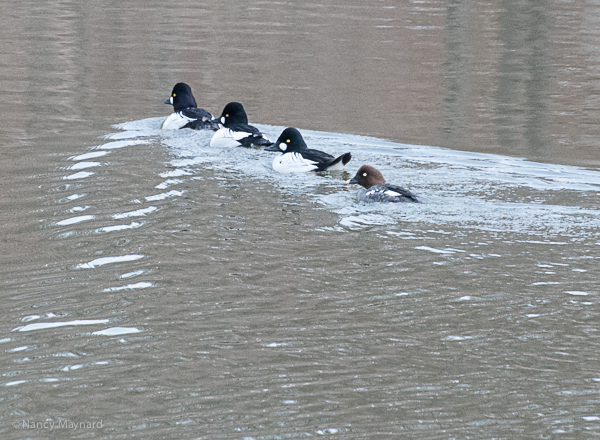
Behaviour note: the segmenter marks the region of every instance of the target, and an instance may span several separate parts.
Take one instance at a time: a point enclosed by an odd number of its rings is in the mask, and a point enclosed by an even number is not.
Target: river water
[[[0,266],[0,435],[1,439],[126,438],[154,439],[413,438],[590,438],[600,435],[600,329],[598,269],[600,261],[600,162],[599,143],[600,7],[593,2],[463,1],[414,0],[400,5],[388,0],[342,4],[257,1],[204,4],[188,1],[75,2],[26,0],[2,5],[0,82],[4,91],[0,188],[2,226]],[[218,114],[228,101],[242,101],[252,122],[274,139],[287,125],[300,128],[309,146],[333,153],[353,152],[345,172],[290,176],[272,172],[273,153],[252,149],[210,149],[211,132],[160,130],[171,109],[163,104],[177,80],[190,83],[200,106]],[[356,204],[357,187],[343,184],[363,164],[375,165],[389,181],[411,189],[424,203],[416,205]]]

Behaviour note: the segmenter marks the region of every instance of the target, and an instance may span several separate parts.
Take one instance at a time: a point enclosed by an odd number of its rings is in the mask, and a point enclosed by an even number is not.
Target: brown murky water
[[[600,434],[598,313],[600,238],[597,78],[600,65],[599,7],[587,2],[504,2],[376,1],[364,4],[260,2],[203,4],[182,2],[22,2],[2,7],[0,82],[5,93],[2,121],[0,277],[0,438],[143,438],[272,439],[283,438],[588,438]],[[229,100],[242,101],[252,121],[274,139],[286,125],[300,128],[310,146],[332,152],[353,152],[347,171],[303,176],[278,175],[270,168],[274,152],[209,148],[210,133],[158,129],[170,109],[162,103],[177,80],[190,83],[200,106],[217,114]],[[422,205],[357,205],[356,190],[342,183],[363,163],[375,164],[391,182],[404,185],[422,197]]]

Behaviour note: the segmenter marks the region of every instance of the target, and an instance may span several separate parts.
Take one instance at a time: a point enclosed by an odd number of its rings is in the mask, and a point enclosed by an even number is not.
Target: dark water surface
[[[600,435],[600,348],[599,338],[600,188],[598,137],[600,57],[599,7],[594,2],[432,1],[348,3],[220,2],[19,2],[0,6],[4,21],[0,33],[0,83],[4,92],[0,186],[2,232],[0,240],[0,439],[129,438],[154,439],[411,438],[592,438]],[[250,149],[210,149],[210,132],[159,130],[170,109],[162,103],[177,80],[190,83],[200,106],[217,114],[229,100],[242,101],[252,121],[274,139],[289,124],[300,128],[310,146],[333,153],[353,152],[345,172],[292,176],[272,172],[273,153]],[[390,181],[411,188],[424,202],[418,205],[360,205],[354,201],[358,188],[343,184],[364,162],[377,166]]]

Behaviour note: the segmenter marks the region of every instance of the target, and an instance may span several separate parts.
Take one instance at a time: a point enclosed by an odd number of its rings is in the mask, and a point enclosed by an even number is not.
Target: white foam
[[[96,173],[91,172],[83,171],[68,176],[64,176],[63,179],[68,180],[72,180],[83,179],[91,176],[95,174]]]
[[[182,181],[178,179],[168,179],[163,182],[155,186],[156,189],[165,189],[171,186],[180,184]]]
[[[75,268],[80,269],[92,269],[109,264],[134,261],[139,259],[144,258],[144,255],[136,254],[132,254],[130,255],[118,256],[97,258],[87,263],[82,263],[75,266]]]
[[[191,175],[192,173],[183,169],[174,169],[176,170],[172,170],[160,173],[159,176],[165,178],[173,177],[177,177]]]
[[[107,151],[94,151],[92,152],[86,153],[71,157],[70,160],[75,161],[86,160],[105,156],[106,155],[110,153]]]
[[[453,254],[457,252],[456,250],[444,249],[438,249],[427,246],[417,246],[419,247],[415,247],[415,249],[428,251],[429,252],[441,254]]]
[[[105,324],[110,321],[107,319],[96,319],[94,320],[78,320],[58,322],[49,322],[29,324],[24,326],[13,329],[13,331],[25,332],[30,331],[63,327],[68,326],[77,326],[92,325]]]
[[[76,170],[89,168],[96,167],[101,165],[101,162],[91,161],[82,161],[69,167],[70,170]]]
[[[5,383],[5,386],[14,386],[22,384],[27,382],[27,380],[16,380],[18,381],[13,381]]]
[[[146,201],[156,201],[163,200],[168,198],[177,197],[182,195],[186,192],[184,191],[172,190],[165,193],[145,197]]]
[[[112,292],[126,290],[142,289],[152,287],[153,285],[152,283],[148,282],[137,282],[139,283],[130,284],[123,286],[113,287],[107,288],[102,291],[106,292]]]
[[[128,334],[132,334],[141,332],[142,330],[138,329],[134,327],[112,327],[107,329],[93,332],[92,335],[111,336],[123,335]]]
[[[141,222],[133,222],[128,225],[118,225],[103,227],[99,228],[95,230],[97,233],[106,233],[110,232],[126,230],[131,229],[135,229],[140,227],[145,223]]]
[[[154,206],[149,206],[151,207],[139,209],[134,211],[124,213],[114,214],[113,213],[112,218],[117,219],[122,219],[131,217],[144,216],[153,212],[157,210],[158,208]]]
[[[70,218],[60,221],[56,223],[57,225],[62,226],[70,225],[87,221],[92,220],[96,217],[93,215],[82,215],[84,216],[79,216]]]
[[[461,341],[469,339],[471,339],[472,338],[468,336],[450,335],[443,339],[445,341]]]
[[[125,279],[130,278],[144,274],[146,272],[143,270],[137,270],[135,271],[123,274],[118,277],[121,279]]]

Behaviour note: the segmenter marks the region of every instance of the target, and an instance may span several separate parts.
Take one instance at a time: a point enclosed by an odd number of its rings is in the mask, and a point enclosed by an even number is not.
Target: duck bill
[[[171,98],[167,99],[164,101],[164,104],[171,104],[170,99]]]
[[[357,181],[356,177],[354,177],[351,179],[346,181],[345,183],[348,184],[359,184],[358,179]]]
[[[269,146],[264,148],[265,151],[272,151],[276,152],[280,151],[278,146],[276,145],[278,144],[273,144]]]

